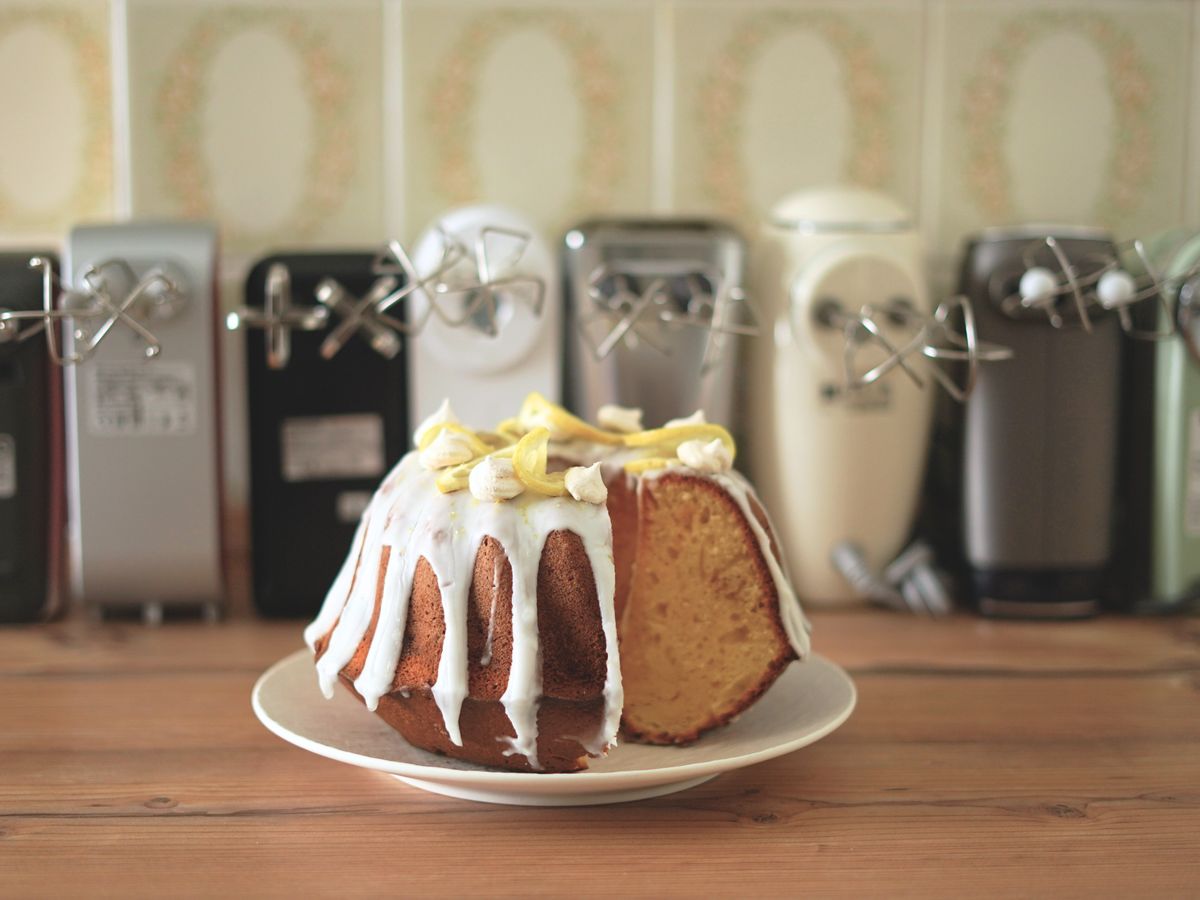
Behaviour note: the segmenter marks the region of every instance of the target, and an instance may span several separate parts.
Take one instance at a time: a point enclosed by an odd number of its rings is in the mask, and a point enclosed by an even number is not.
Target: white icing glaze
[[[617,745],[617,734],[623,709],[623,689],[618,652],[617,626],[613,599],[615,591],[615,568],[612,547],[612,529],[606,505],[578,504],[595,511],[591,527],[597,522],[602,522],[605,529],[605,540],[590,540],[581,534],[592,571],[598,596],[601,600],[601,621],[606,647],[606,677],[603,692],[605,702],[603,719],[595,736],[589,740],[585,737],[579,741],[588,753],[598,755]]]
[[[314,621],[307,626],[303,633],[304,640],[310,649],[315,649],[316,641],[329,632],[337,620],[342,608],[342,604],[328,602],[330,597],[346,597],[350,589],[366,535],[367,520],[364,512],[351,542],[351,548],[328,593],[327,598]],[[322,685],[322,690],[327,698],[332,697],[332,689],[326,691]]]
[[[719,473],[728,471],[732,468],[733,458],[727,446],[719,438],[708,442],[701,440],[691,440],[681,443],[677,449],[677,456],[684,465],[702,472]]]
[[[564,483],[569,494],[576,500],[596,504],[606,503],[608,491],[601,470],[601,464],[597,462],[589,466],[585,467],[578,466],[569,468],[564,475]]]
[[[508,682],[501,701],[515,732],[507,752],[524,755],[532,768],[539,768],[536,751],[538,704],[542,693],[536,595],[537,577],[546,537],[556,529],[578,534],[591,563],[607,650],[604,721],[595,738],[582,742],[589,752],[600,753],[614,744],[623,704],[613,599],[615,580],[609,515],[605,506],[526,493],[507,503],[480,502],[465,491],[443,494],[435,487],[434,474],[421,466],[418,454],[412,451],[389,474],[364,513],[347,560],[334,583],[317,618],[304,632],[310,647],[332,628],[328,645],[316,668],[324,695],[331,697],[340,672],[350,661],[369,626],[377,592],[382,553],[388,553],[378,620],[362,672],[353,685],[371,710],[392,687],[402,647],[410,594],[418,560],[425,557],[437,578],[441,594],[445,629],[438,671],[432,692],[452,742],[462,745],[459,718],[468,687],[466,612],[476,555],[484,537],[490,536],[502,546],[512,568],[512,659]],[[483,655],[491,662],[490,640]]]
[[[420,451],[420,461],[427,469],[440,469],[470,461],[476,454],[469,436],[460,432],[442,430],[424,450]]]
[[[640,408],[624,407],[613,404],[604,404],[597,410],[597,422],[600,427],[607,430],[624,434],[636,433],[643,430],[642,420],[643,412]]]
[[[414,433],[413,438],[414,445],[419,446],[423,437],[429,430],[437,425],[445,423],[459,425],[460,421],[451,408],[448,398],[444,398],[437,410],[420,423]]]

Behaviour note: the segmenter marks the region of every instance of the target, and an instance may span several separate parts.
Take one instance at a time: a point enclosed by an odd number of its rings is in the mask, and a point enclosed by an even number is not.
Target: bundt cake
[[[457,421],[447,403],[417,429],[413,450],[388,474],[364,513],[348,556],[305,638],[315,654],[320,689],[331,697],[339,680],[415,746],[482,764],[523,771],[574,772],[615,744],[619,726],[630,740],[683,744],[733,719],[766,690],[790,661],[808,654],[808,627],[780,563],[767,515],[746,480],[731,469],[736,447],[726,430],[697,416],[645,431],[635,410],[603,408],[594,427],[535,394],[493,432],[475,432]]]

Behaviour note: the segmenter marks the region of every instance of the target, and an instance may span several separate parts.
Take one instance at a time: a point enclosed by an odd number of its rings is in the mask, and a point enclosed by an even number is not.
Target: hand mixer
[[[641,408],[649,426],[701,411],[712,422],[732,422],[739,378],[739,337],[758,334],[752,307],[744,293],[745,246],[734,229],[718,221],[665,218],[591,220],[568,230],[565,239],[567,394],[569,406],[585,417],[595,417],[604,404]]]
[[[190,608],[215,617],[224,593],[221,516],[220,451],[216,333],[216,233],[208,224],[183,222],[139,222],[75,227],[68,238],[62,269],[63,290],[57,290],[48,258],[34,263],[44,274],[44,335],[50,360],[64,367],[69,568],[71,592],[97,614],[124,607],[140,610],[148,622],[158,622],[166,609]]]
[[[522,214],[502,206],[470,206],[447,212],[418,239],[409,263],[406,299],[409,326],[422,334],[410,353],[411,405],[414,421],[420,421],[434,412],[444,398],[450,397],[457,415],[469,423],[491,424],[500,410],[516,406],[529,391],[540,391],[554,399],[559,399],[562,367],[560,282],[554,253]],[[391,304],[384,301],[378,306],[385,313]]]
[[[59,367],[51,364],[44,337],[46,329],[55,327],[54,310],[45,308],[46,299],[53,299],[52,286],[58,265],[48,254],[0,253],[0,622],[32,621],[53,614],[60,605],[62,573],[63,494],[61,377]]]
[[[376,311],[377,302],[402,288],[403,280],[386,270],[392,253],[386,248],[377,252],[294,252],[273,254],[260,260],[250,271],[245,284],[246,306],[227,316],[229,329],[262,331],[262,341],[250,337],[246,343],[247,401],[250,466],[250,510],[253,597],[256,608],[266,615],[308,616],[315,614],[340,565],[360,517],[383,473],[402,456],[409,439],[404,322]]]
[[[1165,304],[1158,278],[1141,283],[1107,233],[1096,229],[1029,227],[988,230],[968,244],[962,271],[961,290],[974,300],[981,329],[1015,349],[1014,363],[983,372],[966,416],[962,482],[965,552],[979,609],[986,615],[1061,618],[1091,615],[1101,607],[1108,585],[1113,551],[1123,359],[1122,332],[1135,339],[1155,341],[1171,338],[1173,327],[1165,316],[1145,328],[1134,313],[1139,303]],[[1142,245],[1133,243],[1133,254],[1149,267]]]
[[[888,197],[856,188],[830,188],[797,193],[777,203],[763,229],[754,292],[771,336],[752,356],[751,407],[751,464],[760,488],[775,498],[775,518],[798,592],[808,603],[831,604],[854,602],[866,593],[891,603],[942,612],[949,603],[927,576],[929,560],[919,553],[888,569],[897,583],[873,576],[894,559],[911,533],[928,449],[933,397],[924,387],[930,378],[962,400],[973,390],[978,362],[1007,356],[1001,348],[979,343],[970,304],[960,298],[934,306],[925,282],[920,241],[905,210]],[[965,365],[966,381],[958,383],[939,367],[942,360]]]

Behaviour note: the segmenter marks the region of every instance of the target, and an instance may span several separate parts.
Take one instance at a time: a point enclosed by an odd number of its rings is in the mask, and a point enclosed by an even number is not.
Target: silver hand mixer
[[[0,339],[22,342],[41,334],[49,361],[64,369],[69,573],[70,592],[97,614],[121,607],[138,608],[149,622],[159,621],[167,608],[197,608],[215,618],[224,592],[221,539],[221,495],[215,335],[215,231],[207,224],[162,222],[76,227],[68,237],[61,286],[47,257],[33,257],[28,263],[42,278],[42,309],[0,311]]]
[[[712,421],[731,422],[738,385],[739,338],[759,333],[754,311],[744,292],[745,245],[733,228],[714,220],[664,219],[610,219],[587,221],[569,230],[563,242],[568,320],[566,335],[568,405],[582,415],[593,418],[604,404],[641,408],[648,424],[658,424],[700,411]]]

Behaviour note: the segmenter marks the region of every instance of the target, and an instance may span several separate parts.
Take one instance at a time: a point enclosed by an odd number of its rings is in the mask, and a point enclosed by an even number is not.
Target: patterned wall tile
[[[359,0],[344,4],[225,4],[129,0],[128,21],[130,103],[130,189],[133,214],[215,218],[221,224],[224,246],[237,252],[256,252],[271,245],[327,245],[378,241],[383,236],[380,145],[381,73],[380,9],[377,4]]]
[[[449,207],[470,202],[497,202],[519,207],[553,237],[581,216],[604,212],[646,210],[651,202],[651,105],[653,90],[653,4],[626,0],[585,4],[562,3],[490,4],[413,0],[403,6],[403,68],[405,117],[406,217],[411,237]]]
[[[680,210],[720,213],[750,224],[787,193],[810,186],[851,183],[886,191],[915,210],[917,205],[921,139],[922,9],[918,2],[844,4],[698,2],[678,4],[675,14],[674,202]]]
[[[964,235],[985,225],[1034,220],[1104,225],[1126,238],[1179,224],[1184,214],[1182,190],[1187,129],[1191,10],[1188,3],[1145,1],[1134,4],[1084,3],[1051,6],[949,3],[945,13],[945,100],[943,113],[940,241],[943,253],[956,252]]]
[[[5,124],[0,144],[0,242],[26,244],[60,240],[67,229],[78,220],[105,217],[112,209],[112,164],[108,5],[96,2],[29,2],[0,2],[0,120]]]

